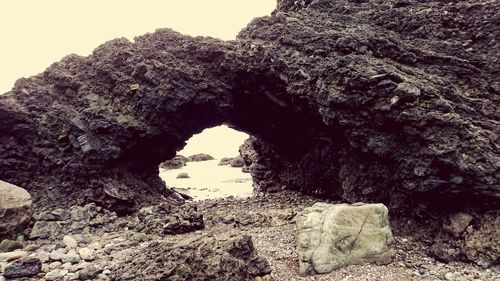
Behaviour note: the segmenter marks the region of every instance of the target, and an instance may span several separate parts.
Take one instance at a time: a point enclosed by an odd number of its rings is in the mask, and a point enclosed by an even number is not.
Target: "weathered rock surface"
[[[327,273],[345,266],[369,263],[386,264],[391,262],[395,254],[391,247],[393,236],[389,225],[388,210],[383,204],[335,204],[317,203],[298,214],[296,221],[297,233],[297,250],[299,257],[300,273],[306,275],[321,273]]]
[[[40,206],[84,204],[92,201],[121,213],[136,211],[145,205],[167,202],[175,205],[181,199],[158,178],[158,164],[168,159],[172,159],[190,137],[206,128],[224,123],[255,136],[252,144],[257,156],[250,169],[258,189],[265,191],[292,189],[351,202],[383,202],[390,208],[419,212],[444,210],[443,215],[468,209],[477,214],[500,209],[499,146],[499,121],[500,87],[498,67],[500,51],[497,33],[499,2],[484,0],[462,1],[433,1],[325,0],[303,1],[279,0],[276,11],[270,16],[253,20],[234,41],[226,42],[210,38],[193,38],[165,29],[139,37],[133,42],[123,39],[113,40],[99,47],[88,57],[68,56],[37,76],[18,80],[12,91],[0,97],[0,178],[26,188]]]
[[[167,169],[167,170],[178,169],[184,167],[188,161],[188,158],[185,157],[181,155],[179,155],[170,160],[165,161],[160,164],[160,168]]]
[[[41,272],[42,264],[40,260],[36,258],[28,257],[10,264],[4,269],[3,275],[8,278],[14,278],[31,277],[36,275]]]
[[[225,157],[220,160],[218,164],[220,166],[230,165],[232,167],[237,168],[241,168],[245,166],[245,162],[243,158],[244,157],[238,156],[236,157]]]
[[[31,195],[24,189],[0,180],[0,239],[14,236],[20,232],[26,227],[30,220],[32,215],[32,202]]]
[[[235,158],[233,157],[225,157],[221,158],[221,159],[218,164],[220,166],[230,165],[231,161]]]
[[[22,242],[18,241],[11,240],[9,239],[5,239],[0,242],[0,253],[6,252],[10,252],[15,250],[22,249],[24,246]]]
[[[112,270],[119,280],[192,280],[220,280],[237,281],[254,280],[259,276],[264,276],[272,272],[267,260],[256,254],[251,237],[247,235],[243,235],[227,240],[220,240],[213,237],[204,237],[173,245],[166,242],[153,242],[145,248],[130,254],[122,263],[115,264]]]
[[[52,211],[41,212],[34,215],[36,221],[31,231],[30,239],[46,239],[57,240],[66,237],[67,242],[62,242],[66,245],[72,244],[70,248],[74,248],[75,242],[85,241],[85,236],[90,234],[101,235],[108,232],[117,231],[125,228],[139,232],[159,234],[178,234],[198,230],[204,227],[203,217],[200,213],[195,205],[185,204],[178,206],[166,203],[142,208],[133,215],[129,216],[118,217],[116,213],[106,210],[92,203],[82,207],[78,206],[74,206],[69,209],[56,209]],[[59,261],[66,252],[61,252],[58,259]],[[67,235],[72,235],[70,239]]]
[[[443,229],[435,239],[430,252],[438,259],[447,262],[455,260],[472,260],[482,267],[487,268],[493,265],[498,265],[500,261],[500,230],[498,226],[500,225],[500,217],[497,212],[490,212],[480,217],[475,218],[466,213],[461,212],[452,214],[445,220]]]
[[[215,159],[214,157],[208,154],[202,153],[198,153],[200,154],[195,154],[188,157],[187,158],[187,162],[197,162],[213,160]]]

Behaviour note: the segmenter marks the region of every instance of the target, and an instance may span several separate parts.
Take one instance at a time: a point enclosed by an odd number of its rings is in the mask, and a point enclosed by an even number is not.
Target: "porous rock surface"
[[[18,80],[12,90],[0,97],[0,178],[26,188],[40,206],[62,206],[92,202],[123,213],[138,210],[141,206],[162,202],[178,203],[179,197],[158,178],[158,164],[174,157],[188,138],[208,127],[225,124],[254,136],[252,146],[257,154],[250,170],[259,191],[271,191],[286,188],[353,202],[362,201],[383,202],[392,210],[406,209],[412,211],[439,209],[447,214],[468,208],[478,214],[491,210],[497,218],[500,200],[499,107],[500,101],[498,23],[499,2],[483,0],[464,1],[366,0],[312,0],[302,1],[280,0],[273,15],[253,20],[233,41],[187,36],[165,29],[139,37],[133,42],[120,38],[101,45],[88,57],[69,55],[37,76]],[[477,215],[471,225],[479,226]]]
[[[32,202],[31,195],[24,189],[0,180],[0,240],[14,236],[20,233],[27,225],[29,223],[32,216]]]
[[[142,208],[137,212],[130,216],[118,216],[116,212],[112,212],[97,206],[93,202],[82,207],[78,206],[73,206],[68,209],[60,208],[49,211],[38,212],[34,216],[35,222],[31,230],[29,239],[59,239],[69,234],[79,235],[79,240],[85,240],[85,237],[91,235],[101,235],[105,233],[124,229],[128,229],[148,234],[155,234],[159,235],[176,234],[184,233],[202,229],[204,228],[203,216],[198,211],[196,206],[187,204],[179,206],[168,204],[161,204]]]
[[[251,237],[246,234],[229,239],[219,239],[212,237],[203,237],[172,245],[171,243],[161,241],[152,243],[145,248],[130,254],[122,261],[117,262],[111,270],[115,273],[119,280],[218,280],[231,280],[254,281],[256,277],[268,275],[272,271],[267,260],[257,255]]]
[[[296,219],[297,235],[297,252],[299,256],[300,273],[306,275],[321,273],[327,273],[345,266],[370,263],[387,264],[391,262],[395,254],[391,246],[394,241],[391,229],[389,225],[388,209],[382,204],[364,204],[360,203],[351,205],[343,204],[335,204],[317,203],[298,214]]]

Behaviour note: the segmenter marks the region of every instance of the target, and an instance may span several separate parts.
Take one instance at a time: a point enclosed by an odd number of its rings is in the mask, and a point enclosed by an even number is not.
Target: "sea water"
[[[187,165],[179,169],[167,170],[160,168],[160,176],[165,182],[169,186],[182,193],[189,195],[195,200],[215,199],[232,196],[241,198],[244,197],[249,197],[253,195],[252,179],[249,173],[243,173],[241,168],[233,168],[228,165],[224,166],[218,166],[219,160],[210,160],[199,162],[188,162]],[[190,178],[175,178],[181,173],[187,173]]]

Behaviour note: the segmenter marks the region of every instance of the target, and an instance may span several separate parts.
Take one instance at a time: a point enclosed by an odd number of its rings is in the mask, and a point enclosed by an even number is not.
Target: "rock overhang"
[[[122,210],[172,198],[157,175],[158,163],[173,157],[190,136],[208,127],[224,123],[255,136],[253,145],[259,156],[253,175],[257,187],[265,191],[285,187],[348,201],[379,201],[387,203],[391,209],[410,208],[422,203],[433,208],[458,209],[468,206],[481,209],[494,209],[498,207],[500,192],[498,173],[498,121],[494,113],[498,105],[498,88],[495,83],[494,61],[488,60],[496,51],[490,47],[492,36],[475,37],[478,31],[491,31],[496,3],[481,1],[448,3],[407,1],[403,6],[397,1],[381,4],[377,1],[323,1],[281,1],[272,16],[256,19],[240,33],[237,40],[228,42],[210,38],[193,38],[165,29],[139,37],[133,42],[123,39],[115,39],[99,47],[88,57],[68,56],[38,76],[19,80],[11,92],[0,97],[0,113],[3,117],[0,126],[0,177],[26,187],[39,203],[62,205],[94,201],[107,207]],[[444,12],[456,15],[454,26],[447,26],[448,16]],[[458,47],[462,44],[475,44],[474,53]],[[475,15],[483,15],[483,22],[475,21]],[[420,31],[425,25],[430,33]],[[407,25],[395,24],[402,19]],[[441,204],[446,197],[449,204]]]

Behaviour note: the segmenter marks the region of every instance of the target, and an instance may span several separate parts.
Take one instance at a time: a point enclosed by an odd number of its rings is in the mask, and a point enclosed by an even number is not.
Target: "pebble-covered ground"
[[[296,280],[454,280],[500,280],[499,272],[494,269],[484,269],[476,265],[457,262],[447,264],[439,262],[427,254],[429,242],[425,235],[407,235],[418,230],[418,224],[396,218],[392,220],[395,239],[396,258],[391,264],[382,266],[372,265],[352,266],[341,269],[328,274],[312,276],[300,276],[298,269],[298,257],[295,251],[295,235],[294,216],[305,207],[310,206],[319,200],[291,192],[276,193],[241,199],[231,198],[201,201],[196,203],[199,211],[203,214],[205,225],[204,229],[176,235],[162,235],[153,231],[140,231],[130,228],[127,222],[128,218],[115,218],[115,214],[103,213],[95,217],[102,221],[111,221],[105,231],[87,230],[90,234],[82,235],[74,234],[55,239],[51,237],[42,239],[15,242],[17,251],[11,252],[10,260],[20,257],[31,256],[38,258],[42,261],[42,272],[34,277],[14,280],[121,280],[116,271],[132,255],[138,259],[144,258],[141,252],[153,243],[160,241],[174,244],[206,236],[224,238],[244,234],[251,235],[257,253],[269,261],[273,272],[263,280],[291,281]],[[133,271],[144,271],[149,261],[145,260],[135,264]],[[0,267],[5,268],[8,264],[9,257],[4,253],[0,253]],[[0,274],[0,281],[6,280]],[[113,217],[106,220],[106,216]],[[405,231],[398,231],[405,227]]]

